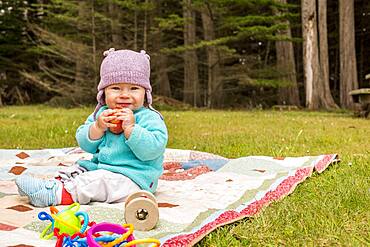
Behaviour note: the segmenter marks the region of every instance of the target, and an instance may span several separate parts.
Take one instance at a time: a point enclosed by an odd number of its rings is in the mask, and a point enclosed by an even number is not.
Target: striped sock
[[[19,190],[20,195],[24,195],[28,197],[31,204],[37,207],[44,207],[53,205],[57,205],[58,202],[56,196],[58,190],[60,186],[62,186],[61,182],[54,179],[50,180],[46,180],[32,177],[30,176],[24,175],[18,177],[15,182],[18,187],[18,192]]]

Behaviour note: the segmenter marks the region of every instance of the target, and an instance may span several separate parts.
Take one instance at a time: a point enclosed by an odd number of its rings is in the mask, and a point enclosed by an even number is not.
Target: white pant
[[[130,179],[122,174],[116,173],[111,172],[106,170],[94,170],[80,173],[76,176],[64,177],[61,180],[64,184],[65,189],[70,193],[74,201],[83,204],[87,204],[94,201],[112,203],[125,201],[126,197],[132,193],[140,190],[140,187]]]

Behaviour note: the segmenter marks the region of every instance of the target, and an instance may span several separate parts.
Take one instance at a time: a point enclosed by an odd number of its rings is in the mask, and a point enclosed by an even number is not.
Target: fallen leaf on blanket
[[[272,159],[279,160],[284,160],[285,158],[286,157],[278,156],[276,157],[275,157]]]
[[[33,209],[29,207],[22,205],[14,205],[16,206],[9,207],[6,209],[10,209],[21,212],[32,211]]]
[[[64,163],[59,163],[58,166],[68,166],[63,164]]]
[[[24,164],[26,162],[17,162],[14,164]]]
[[[27,168],[20,166],[16,166],[12,167],[9,171],[9,173],[14,173],[12,174],[18,175],[22,174]]]
[[[29,157],[30,157],[27,153],[23,152],[19,152],[21,153],[16,154],[17,157],[21,159],[25,159]]]
[[[158,207],[169,208],[171,208],[179,206],[179,205],[172,204],[168,203],[158,203]]]
[[[263,173],[267,170],[257,169],[253,169],[253,171],[255,171]]]
[[[228,180],[225,181],[227,182],[233,182],[233,180],[232,179],[228,179]]]

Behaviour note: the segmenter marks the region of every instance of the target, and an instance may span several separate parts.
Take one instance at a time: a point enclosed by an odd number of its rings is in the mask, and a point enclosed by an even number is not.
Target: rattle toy
[[[38,218],[43,221],[46,220],[50,220],[51,222],[42,232],[40,235],[40,238],[45,239],[50,239],[54,234],[54,230],[55,228],[59,229],[60,234],[66,233],[64,234],[72,235],[78,232],[83,233],[85,232],[88,225],[89,220],[88,215],[84,212],[78,212],[80,206],[78,203],[74,203],[69,206],[63,210],[59,212],[55,207],[51,206],[50,209],[51,215],[43,211],[38,214]],[[50,234],[46,235],[50,228],[53,230]],[[78,217],[83,216],[83,224],[81,219]]]
[[[146,231],[150,230],[154,228],[158,221],[159,217],[158,205],[156,199],[153,194],[147,191],[142,190],[132,194],[127,197],[125,204],[125,211],[124,215],[126,223],[132,224],[138,230],[142,231]]]
[[[98,224],[93,225],[87,232],[87,245],[90,247],[98,247],[102,246],[107,247],[120,246],[124,242],[126,242],[125,247],[134,246],[137,244],[150,243],[154,243],[156,247],[160,247],[160,241],[156,239],[149,238],[145,239],[141,239],[135,240],[133,233],[133,224],[126,224],[122,225],[110,223],[103,222]],[[108,243],[104,243],[98,244],[97,241],[106,242],[101,240],[101,237],[95,238],[94,239],[94,235],[98,234],[100,232],[109,232],[117,234],[124,234],[120,237],[118,237],[114,240]]]

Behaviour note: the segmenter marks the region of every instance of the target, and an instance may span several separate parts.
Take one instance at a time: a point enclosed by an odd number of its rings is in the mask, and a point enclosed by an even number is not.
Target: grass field
[[[296,188],[295,192],[281,201],[273,203],[255,218],[242,220],[220,228],[210,234],[200,242],[197,246],[277,246],[370,246],[370,120],[353,118],[350,112],[338,112],[334,113],[294,111],[289,112],[267,111],[221,111],[198,110],[194,111],[169,111],[163,112],[169,131],[169,148],[192,149],[218,154],[230,158],[252,155],[283,156],[299,156],[337,153],[341,159],[341,163],[331,167],[320,175],[314,175]],[[94,108],[61,109],[42,106],[26,106],[22,107],[0,107],[0,148],[10,148],[31,149],[68,147],[77,145],[74,138],[75,130]]]

